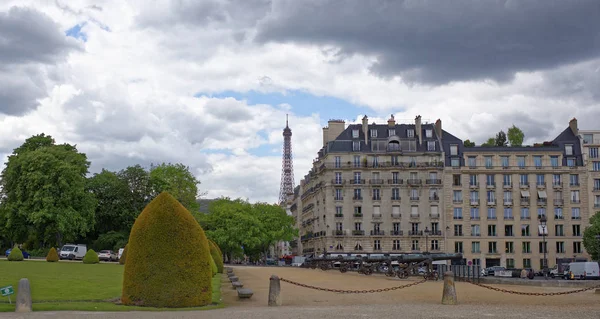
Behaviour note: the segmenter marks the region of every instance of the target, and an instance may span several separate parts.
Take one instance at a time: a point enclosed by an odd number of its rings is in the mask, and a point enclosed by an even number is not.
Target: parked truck
[[[600,279],[600,266],[598,262],[574,262],[569,264],[567,271],[568,275],[567,274],[568,279]]]
[[[65,244],[60,250],[59,255],[59,257],[62,261],[63,259],[74,260],[79,260],[83,259],[83,258],[87,252],[87,245],[83,244]]]

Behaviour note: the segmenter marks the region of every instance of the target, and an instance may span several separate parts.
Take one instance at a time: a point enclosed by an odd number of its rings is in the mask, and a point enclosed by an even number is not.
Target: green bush
[[[218,269],[212,256],[210,256],[211,273],[213,277],[214,276],[218,273]]]
[[[27,250],[31,257],[43,257],[47,256],[50,250],[49,248],[37,248],[39,249],[35,249]]]
[[[130,305],[156,307],[194,307],[207,305],[212,302],[212,292],[210,256],[210,249],[204,231],[188,210],[167,192],[163,192],[148,204],[136,220],[131,231],[128,244],[128,254],[123,277],[123,288],[121,300],[124,305]]]
[[[18,247],[15,246],[11,251],[8,257],[8,260],[11,261],[23,261],[24,259],[23,255],[21,251]]]
[[[86,264],[95,264],[99,263],[99,258],[97,253],[92,249],[88,250],[83,259],[83,263]]]
[[[57,251],[53,246],[48,253],[46,257],[46,261],[49,262],[57,262],[59,261],[59,257]]]
[[[123,252],[120,258],[119,259],[119,264],[124,265],[126,261],[126,257],[128,245],[125,245]]]
[[[217,267],[217,272],[219,273],[223,273],[223,269],[224,265],[223,262],[223,258],[219,248],[218,247],[213,241],[209,240],[210,250],[211,255]]]

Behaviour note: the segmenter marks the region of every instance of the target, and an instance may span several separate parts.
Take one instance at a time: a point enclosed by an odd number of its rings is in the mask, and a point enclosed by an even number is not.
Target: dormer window
[[[395,136],[396,134],[396,133],[395,129],[389,129],[388,134],[389,132],[389,136]]]
[[[371,137],[372,137],[376,138],[377,136],[377,130],[373,129],[371,131]]]
[[[450,145],[450,155],[453,156],[457,156],[458,154],[458,145],[454,144],[452,145]]]
[[[355,129],[353,130],[352,131],[352,137],[355,138],[359,138],[359,130]]]
[[[565,152],[567,156],[569,156],[573,155],[573,146],[572,144],[569,144],[565,145]]]
[[[428,151],[435,151],[436,149],[435,145],[435,141],[428,141],[427,144]]]
[[[360,151],[360,141],[353,141],[353,151]]]
[[[408,129],[407,132],[407,136],[411,138],[415,137],[414,136],[414,129]]]
[[[432,138],[432,131],[431,129],[427,129],[425,132],[426,134],[426,138]]]

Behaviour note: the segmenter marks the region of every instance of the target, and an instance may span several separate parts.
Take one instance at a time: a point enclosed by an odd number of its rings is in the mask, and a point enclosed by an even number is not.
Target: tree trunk
[[[60,233],[61,232],[57,232],[56,235],[56,241],[58,245],[57,249],[58,248],[62,247],[62,237]]]

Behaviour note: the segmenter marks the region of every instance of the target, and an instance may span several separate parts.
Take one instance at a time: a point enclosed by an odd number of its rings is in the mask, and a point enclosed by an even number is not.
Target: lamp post
[[[427,227],[426,227],[424,231],[424,233],[426,237],[426,252],[428,252],[428,236],[430,232]]]
[[[547,219],[545,214],[540,217],[540,221],[543,239],[543,255],[543,273],[545,278],[547,279],[547,258],[546,251],[547,253],[546,240],[546,236],[547,228],[546,230],[547,224],[546,226]]]

